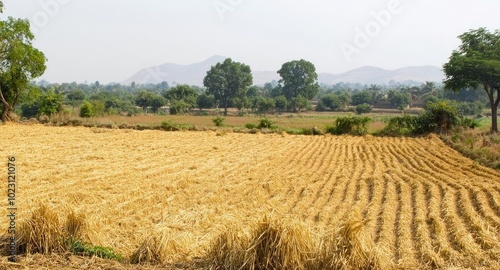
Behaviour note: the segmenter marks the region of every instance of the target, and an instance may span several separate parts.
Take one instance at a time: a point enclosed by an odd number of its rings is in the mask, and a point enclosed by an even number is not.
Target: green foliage
[[[397,136],[404,136],[411,135],[415,134],[418,130],[421,130],[420,124],[421,122],[417,116],[404,115],[402,116],[392,117],[387,120],[384,128],[381,132],[382,135]]]
[[[187,103],[181,100],[179,101],[177,101],[171,102],[169,112],[171,115],[175,115],[186,112],[190,107],[191,106]]]
[[[200,110],[203,109],[207,109],[215,107],[215,99],[213,95],[208,95],[204,93],[200,95],[199,95],[197,99],[197,106]]]
[[[272,112],[275,108],[276,107],[275,100],[272,98],[268,98],[258,97],[257,100],[257,108],[260,113]]]
[[[184,103],[188,104],[188,108],[193,108],[197,107],[198,95],[198,94],[195,89],[194,89],[188,85],[184,84],[185,85],[178,85],[174,87],[170,88],[163,93],[164,97],[172,103],[175,102],[179,101],[183,101]]]
[[[368,113],[372,111],[372,106],[369,104],[363,103],[365,104],[361,104],[357,106],[356,105],[356,110],[357,114],[359,114]]]
[[[233,99],[233,104],[238,110],[242,110],[244,108],[249,108],[250,106],[250,99],[247,97],[237,97]]]
[[[479,120],[471,118],[464,117],[460,117],[458,124],[460,126],[467,129],[474,129],[478,127],[480,127],[481,124],[480,124]]]
[[[159,94],[155,92],[143,90],[141,90],[136,93],[135,98],[135,104],[140,107],[142,107],[145,112],[149,107],[150,107],[153,113],[157,113],[158,109],[165,105],[166,104],[166,100]]]
[[[177,124],[174,123],[169,120],[170,121],[162,121],[160,125],[160,129],[164,130],[165,131],[178,131],[180,129]]]
[[[478,101],[474,102],[461,102],[457,104],[457,110],[461,115],[470,116],[477,115],[482,113],[484,107],[483,103],[482,103]]]
[[[21,116],[23,117],[30,118],[37,117],[39,112],[40,106],[39,102],[35,102],[31,103],[25,103],[21,105]]]
[[[80,102],[84,100],[85,98],[85,94],[82,90],[78,89],[67,93],[67,99],[73,102]]]
[[[311,104],[310,100],[309,100],[304,97],[300,95],[297,97],[292,99],[292,103],[295,104],[295,111],[304,109],[309,110],[311,109]]]
[[[320,99],[318,103],[317,110],[316,108],[317,111],[336,110],[342,107],[342,105],[341,101],[337,95],[333,94],[327,94]]]
[[[93,116],[94,114],[93,105],[90,103],[86,101],[87,102],[84,102],[80,108],[80,114],[79,112],[80,117],[84,118],[88,118]]]
[[[489,98],[492,117],[492,125],[491,130],[498,133],[498,118],[497,114],[500,101],[500,30],[491,32],[484,28],[474,29],[459,36],[462,42],[458,50],[453,51],[448,63],[445,64],[443,69],[445,73],[446,78],[444,82],[446,90],[458,91],[464,88],[476,88],[480,86],[484,89]]]
[[[291,104],[293,111],[297,111],[300,107],[298,103],[300,96],[308,101],[315,97],[319,91],[318,76],[315,67],[311,62],[301,59],[284,63],[278,73],[283,78],[278,81],[284,85],[281,91],[283,94]]]
[[[49,90],[48,92],[43,94],[40,98],[39,116],[40,115],[45,115],[50,116],[59,112],[62,110],[62,95],[58,94],[56,94],[53,90]]]
[[[70,250],[72,254],[78,255],[94,257],[95,256],[100,258],[120,261],[124,258],[119,254],[114,252],[112,248],[99,246],[93,246],[87,243],[82,242],[78,240],[71,241]]]
[[[223,126],[224,124],[225,118],[219,117],[215,117],[217,118],[212,119],[213,123],[218,127]]]
[[[433,132],[442,133],[446,133],[452,130],[452,128],[456,127],[459,121],[458,113],[455,107],[448,101],[442,101],[440,102],[427,104],[425,111],[420,117],[420,130],[417,130],[418,133]]]
[[[149,106],[150,106],[153,113],[157,113],[159,109],[165,105],[166,104],[166,100],[160,95],[158,94],[154,94],[151,97],[150,101],[149,99]]]
[[[258,122],[257,128],[261,129],[265,128],[270,129],[274,128],[274,122],[266,118],[262,118],[261,120],[260,118],[259,124]]]
[[[93,110],[93,116],[104,116],[106,112],[105,107],[105,102],[101,100],[92,100],[91,102]]]
[[[354,93],[351,97],[351,103],[354,107],[355,106],[362,104],[371,104],[372,102],[372,94],[367,90],[362,90],[364,91],[359,91]]]
[[[366,135],[368,132],[368,125],[371,119],[367,117],[349,116],[343,116],[345,117],[340,117],[336,119],[334,127],[328,127],[327,130],[329,133],[337,135],[345,134],[356,135]]]
[[[245,123],[245,128],[249,129],[253,129],[257,128],[257,125],[252,123],[247,123],[246,125]]]
[[[209,70],[203,82],[205,87],[207,88],[207,94],[214,95],[215,98],[221,102],[224,109],[224,115],[227,116],[227,110],[229,103],[233,98],[238,97],[243,98],[246,94],[247,89],[252,83],[253,79],[250,68],[249,66],[238,62],[233,62],[229,57],[222,63],[218,63]]]
[[[410,103],[411,102],[411,98],[409,94],[402,91],[390,90],[388,92],[388,100],[390,104],[397,108],[401,110],[404,110]]]
[[[287,109],[288,105],[288,101],[284,95],[281,95],[274,98],[275,102],[275,106],[278,111],[285,111]]]
[[[27,98],[30,92],[30,88],[29,81],[42,75],[46,68],[46,59],[43,53],[32,46],[32,41],[34,37],[30,30],[30,25],[28,20],[16,19],[10,17],[4,21],[0,21],[0,61],[1,65],[0,70],[0,102],[1,120],[5,122],[13,119],[11,115],[14,111],[17,104]]]

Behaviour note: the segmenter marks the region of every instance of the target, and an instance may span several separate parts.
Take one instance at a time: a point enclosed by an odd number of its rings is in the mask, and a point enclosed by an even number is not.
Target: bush
[[[430,102],[426,106],[425,112],[419,117],[420,123],[418,133],[434,132],[439,133],[447,133],[459,124],[459,121],[457,109],[448,101],[443,101],[434,103]]]
[[[40,105],[38,102],[34,102],[34,103],[27,104],[23,104],[21,107],[21,116],[23,117],[30,118],[37,117],[39,113]]]
[[[180,129],[177,126],[177,125],[170,121],[162,121],[160,125],[160,129],[164,130],[165,131],[177,131]]]
[[[172,115],[177,115],[177,114],[186,112],[190,107],[191,106],[187,103],[181,100],[179,101],[175,101],[171,102],[169,112]]]
[[[257,102],[257,108],[260,113],[272,112],[274,110],[276,106],[275,101],[273,98],[259,98]]]
[[[483,110],[484,106],[480,101],[475,101],[477,102],[464,102],[458,103],[457,107],[457,111],[461,114],[463,115],[470,116],[481,114]]]
[[[404,116],[393,117],[387,120],[384,128],[381,133],[384,135],[398,136],[414,134],[417,130],[421,130],[420,124],[419,117],[415,116],[404,115]]]
[[[288,105],[288,101],[285,96],[281,95],[274,98],[275,102],[275,106],[277,110],[281,111],[285,111],[287,109]]]
[[[361,104],[356,107],[356,111],[358,114],[367,113],[371,112],[372,110],[372,106],[368,104],[364,103],[365,104]]]
[[[80,109],[80,117],[85,118],[93,117],[94,113],[93,105],[87,101],[83,103]]]
[[[76,240],[71,242],[71,245],[70,250],[73,254],[78,255],[94,257],[95,256],[101,258],[114,260],[118,260],[118,261],[122,260],[122,256],[119,254],[114,252],[112,248],[105,247],[99,246],[93,246],[87,243],[84,243],[78,240]]]
[[[259,122],[259,125],[258,123],[257,128],[261,129],[264,128],[272,129],[274,124],[275,123],[270,120],[266,118],[262,118]]]
[[[474,129],[480,126],[480,122],[476,119],[469,118],[463,117],[459,119],[459,126],[460,126],[467,129]]]
[[[329,133],[337,135],[345,134],[356,135],[366,135],[368,132],[368,128],[367,126],[371,119],[367,117],[346,116],[337,118],[334,127],[328,127],[327,130]]]
[[[212,119],[213,123],[218,127],[223,126],[224,124],[225,118],[219,117],[215,117],[217,118]]]
[[[249,129],[253,129],[257,128],[257,125],[252,123],[247,123],[246,125],[245,123],[245,128]]]

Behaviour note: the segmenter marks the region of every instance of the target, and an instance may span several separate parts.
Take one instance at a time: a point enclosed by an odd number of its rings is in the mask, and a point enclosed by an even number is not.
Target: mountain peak
[[[320,83],[329,85],[344,82],[367,84],[387,84],[392,81],[397,82],[423,82],[427,81],[440,82],[444,79],[444,75],[442,71],[439,67],[431,66],[414,66],[402,68],[394,70],[386,70],[378,67],[370,66],[363,66],[341,74],[318,73],[318,79]],[[166,63],[159,66],[147,68],[143,69],[127,80],[123,81],[122,84],[129,84],[133,82],[140,84],[158,83],[165,81],[172,85],[176,83],[183,84],[202,86],[203,79],[212,66],[224,61],[227,57],[219,55],[215,55],[201,62],[189,65],[180,65],[172,63]],[[279,80],[279,76],[276,72],[266,71],[252,71],[254,78],[254,84],[261,85],[274,80]]]

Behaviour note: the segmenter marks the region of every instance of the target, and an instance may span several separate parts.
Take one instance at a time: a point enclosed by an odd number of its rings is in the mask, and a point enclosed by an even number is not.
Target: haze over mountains
[[[397,82],[405,84],[414,84],[429,81],[441,83],[444,78],[444,74],[439,67],[431,66],[424,66],[406,67],[394,70],[386,70],[381,68],[369,66],[365,66],[340,74],[322,73],[318,71],[318,80],[320,84],[325,84],[329,85],[341,82],[349,83],[374,84],[389,84],[392,82]],[[203,79],[210,67],[227,59],[223,56],[212,56],[207,60],[189,65],[182,65],[171,63],[167,63],[154,67],[144,68],[128,79],[122,82],[122,84],[130,84],[133,82],[139,84],[160,83],[166,80],[170,85],[181,84],[203,86]],[[274,80],[278,81],[280,78],[276,71],[252,71],[253,75],[253,83],[256,85],[261,85]]]

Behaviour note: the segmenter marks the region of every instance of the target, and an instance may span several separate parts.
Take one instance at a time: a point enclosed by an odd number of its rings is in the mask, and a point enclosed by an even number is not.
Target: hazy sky
[[[252,70],[278,70],[285,61],[305,59],[314,63],[319,72],[341,73],[357,67],[368,65],[389,69],[394,69],[407,66],[430,65],[441,66],[461,42],[456,37],[472,28],[485,27],[491,30],[500,29],[500,2],[496,0],[350,0],[134,0],[4,0],[5,9],[2,18],[9,16],[29,19],[36,35],[35,46],[46,54],[48,60],[46,72],[42,78],[54,82],[121,82],[143,68],[170,62],[181,64],[189,64],[203,61],[213,55],[223,55],[251,66]]]

